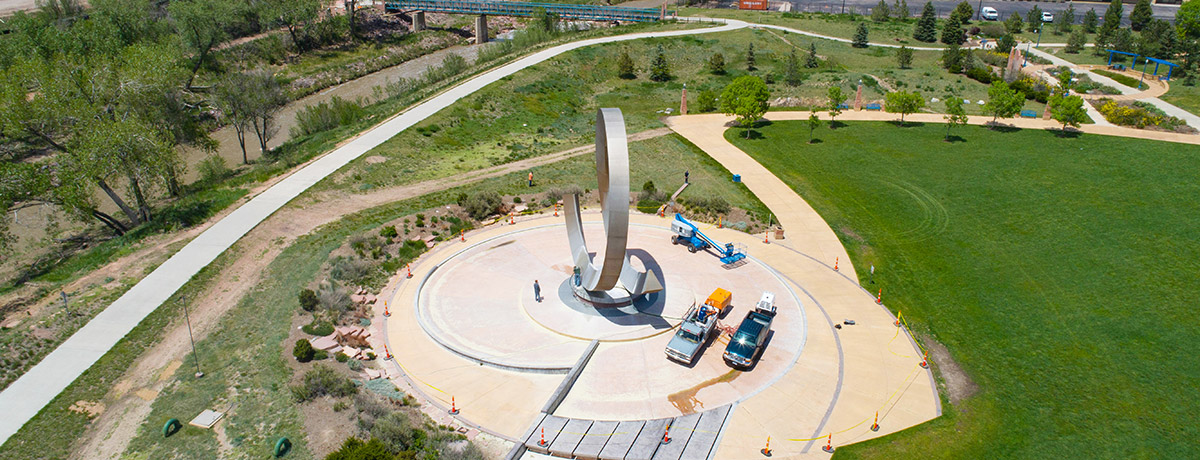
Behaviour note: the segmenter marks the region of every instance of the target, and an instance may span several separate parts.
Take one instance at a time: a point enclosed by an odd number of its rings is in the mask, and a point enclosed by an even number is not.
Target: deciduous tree
[[[201,67],[210,57],[213,50],[228,37],[225,28],[232,20],[234,8],[227,0],[179,0],[170,2],[167,9],[180,38],[180,42],[195,61],[185,84],[185,88],[191,89],[195,77]]]
[[[831,120],[830,126],[832,130],[835,125],[834,121],[836,116],[840,115],[842,111],[840,106],[847,100],[847,95],[842,90],[840,86],[835,85],[830,87],[827,93],[829,101],[827,106]]]
[[[906,47],[902,45],[897,51],[896,56],[898,65],[900,69],[906,69],[910,68],[912,63],[913,53],[912,49]]]
[[[947,130],[945,140],[950,141],[950,131],[952,127],[967,125],[968,119],[963,104],[963,98],[953,95],[949,95],[945,97],[946,114],[944,116],[947,126]]]
[[[1019,113],[1024,103],[1024,97],[1019,91],[1010,88],[1001,78],[992,82],[988,90],[988,95],[989,99],[983,107],[983,113],[993,115],[993,124],[1001,117],[1007,118],[1015,115]]]
[[[711,73],[715,74],[720,75],[725,73],[725,61],[724,57],[722,53],[716,53],[712,55],[708,62],[708,67]]]
[[[735,116],[738,123],[746,129],[746,136],[749,137],[749,132],[755,122],[765,114],[769,106],[769,92],[765,83],[762,79],[756,76],[749,75],[737,78],[725,88],[720,97],[720,103],[721,111],[725,114]]]
[[[1057,95],[1050,100],[1050,110],[1052,118],[1057,121],[1063,123],[1063,130],[1065,133],[1067,126],[1078,127],[1087,119],[1087,113],[1083,106],[1084,102],[1081,96],[1073,95],[1069,96]]]
[[[926,105],[922,96],[918,93],[906,91],[895,91],[886,94],[886,111],[890,113],[898,113],[901,115],[900,122],[902,126],[904,123],[904,117],[908,114],[914,113]]]
[[[810,129],[810,138],[808,143],[813,143],[813,132],[820,126],[822,122],[819,118],[815,112],[810,114],[810,116],[807,121],[808,126]]]

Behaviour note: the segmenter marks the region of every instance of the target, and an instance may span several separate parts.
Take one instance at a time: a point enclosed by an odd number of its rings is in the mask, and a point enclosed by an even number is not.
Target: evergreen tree
[[[623,52],[618,58],[617,63],[619,77],[625,79],[632,79],[636,77],[634,62],[627,52]]]
[[[785,65],[784,74],[784,82],[789,86],[800,86],[802,79],[799,68],[799,60],[794,48],[789,55]]]
[[[725,73],[725,60],[722,53],[715,53],[710,59],[708,63],[709,70],[714,74],[720,75]]]
[[[930,43],[937,40],[936,16],[936,12],[931,2],[927,1],[924,7],[921,15],[914,29],[913,38],[919,41]]]
[[[1124,28],[1119,28],[1111,36],[1110,44],[1112,48],[1119,51],[1130,52],[1134,51],[1134,40],[1131,30]]]
[[[895,0],[893,4],[890,8],[891,15],[895,18],[903,20],[907,18],[910,13],[907,6],[906,1]]]
[[[1026,24],[1028,32],[1035,32],[1041,28],[1042,24],[1042,10],[1035,4],[1032,9],[1027,12],[1026,19]]]
[[[957,18],[953,16],[944,22],[941,37],[941,42],[950,45],[948,44],[960,45],[966,41],[965,32]]]
[[[1123,15],[1123,7],[1122,0],[1112,0],[1106,10],[1104,17],[1104,21],[1100,33],[1107,36],[1120,27],[1120,22]]]
[[[879,2],[872,11],[871,14],[872,20],[879,22],[884,22],[888,20],[891,14],[890,9],[885,0],[879,0]]]
[[[868,39],[868,31],[867,27],[865,23],[860,22],[857,29],[853,39],[852,46],[859,48],[865,48],[869,46]]]
[[[1057,35],[1062,35],[1071,31],[1075,17],[1075,13],[1072,5],[1068,9],[1061,12],[1055,17],[1053,34]]]
[[[756,62],[754,51],[753,43],[751,42],[748,46],[746,57],[747,70],[752,71],[756,70],[755,64]]]
[[[965,24],[969,24],[971,19],[974,14],[974,9],[965,1],[961,1],[951,13],[951,18],[957,17],[959,21],[960,25]]]
[[[997,43],[996,50],[1005,54],[1009,53],[1016,44],[1014,36],[1010,34],[1005,34]]]
[[[650,73],[650,79],[654,81],[663,82],[668,81],[671,77],[668,64],[662,45],[659,45],[657,49],[657,55],[651,64]]]
[[[1021,33],[1024,29],[1024,22],[1021,18],[1019,13],[1014,12],[1006,22],[1005,25],[1008,34],[1013,35],[1017,35]]]
[[[1088,34],[1095,33],[1097,28],[1099,18],[1097,14],[1094,9],[1090,9],[1084,14],[1082,23],[1083,31]]]
[[[897,51],[896,55],[898,64],[901,69],[907,69],[911,67],[913,53],[912,49],[906,47],[902,45]]]
[[[1149,0],[1139,0],[1134,7],[1130,15],[1131,25],[1131,29],[1135,31],[1141,31],[1153,18],[1153,11]]]
[[[955,43],[950,43],[943,51],[942,59],[943,63],[943,67],[952,73],[961,73],[963,70],[963,66],[964,54],[959,45]]]
[[[1064,49],[1065,53],[1075,54],[1079,53],[1084,47],[1086,43],[1086,35],[1083,30],[1077,29],[1070,34],[1067,41],[1067,45]]]
[[[810,43],[810,48],[804,66],[811,69],[819,67],[819,61],[816,52],[815,43]]]

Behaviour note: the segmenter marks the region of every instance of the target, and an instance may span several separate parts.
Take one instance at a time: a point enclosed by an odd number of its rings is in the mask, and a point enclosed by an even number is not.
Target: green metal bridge
[[[420,11],[440,13],[530,17],[538,8],[557,15],[562,19],[577,20],[646,22],[658,21],[663,18],[664,11],[656,8],[635,8],[595,5],[580,5],[551,3],[504,1],[436,0],[392,0],[384,2],[386,10],[396,12]]]

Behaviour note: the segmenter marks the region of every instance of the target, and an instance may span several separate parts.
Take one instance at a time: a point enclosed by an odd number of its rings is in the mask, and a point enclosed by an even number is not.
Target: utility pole
[[[978,7],[976,8],[976,12],[977,16],[976,19],[977,21],[981,21],[981,15],[982,1],[984,0],[979,0]]]
[[[186,301],[186,297],[181,297],[180,301],[181,301],[185,315],[185,321],[186,321],[189,334],[189,338],[193,351],[193,356],[196,366],[195,378],[200,378],[204,376],[203,372],[200,369],[199,360],[190,323],[190,315],[189,315]]]
[[[63,303],[64,310],[65,310],[68,316],[72,315],[72,314],[69,308],[68,299],[68,295],[64,292],[66,291],[60,291],[61,296]]]
[[[842,0],[841,10],[841,14],[845,14],[845,0]]]

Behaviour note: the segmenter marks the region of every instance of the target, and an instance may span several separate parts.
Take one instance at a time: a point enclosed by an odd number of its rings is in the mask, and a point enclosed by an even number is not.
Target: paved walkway
[[[0,407],[4,407],[5,417],[0,418],[0,442],[5,442],[71,383],[113,347],[116,343],[202,269],[263,220],[316,183],[378,145],[462,98],[523,69],[569,51],[598,44],[657,37],[669,37],[730,31],[745,27],[746,23],[739,21],[724,21],[722,26],[702,29],[630,34],[579,41],[548,48],[482,74],[448,90],[374,127],[292,174],[240,207],[202,233],[114,302],[0,394]]]

